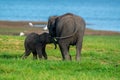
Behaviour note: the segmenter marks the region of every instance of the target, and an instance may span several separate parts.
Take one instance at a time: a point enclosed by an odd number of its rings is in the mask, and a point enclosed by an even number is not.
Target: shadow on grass
[[[9,59],[17,59],[22,57],[22,55],[14,54],[15,55],[6,54],[2,54],[1,53],[0,58]]]

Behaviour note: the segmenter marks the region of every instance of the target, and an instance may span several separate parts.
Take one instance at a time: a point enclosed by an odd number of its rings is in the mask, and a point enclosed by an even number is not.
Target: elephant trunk
[[[50,36],[49,39],[49,43],[53,43],[55,46],[54,50],[55,49],[57,48],[57,42],[54,38]]]
[[[55,46],[54,50],[55,49],[57,48],[57,41],[56,43],[55,39],[53,39],[53,42]]]

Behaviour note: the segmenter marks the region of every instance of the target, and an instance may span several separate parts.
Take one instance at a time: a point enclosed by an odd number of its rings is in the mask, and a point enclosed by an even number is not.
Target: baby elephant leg
[[[42,54],[44,57],[44,59],[47,59],[47,55],[45,49],[45,47],[43,47],[42,50]]]
[[[37,48],[36,51],[39,58],[40,59],[42,59],[42,50],[39,48]]]
[[[22,59],[26,59],[30,54],[32,52],[28,49],[26,49],[23,56],[22,55]]]
[[[37,59],[37,52],[36,51],[32,51],[33,55],[33,59]]]

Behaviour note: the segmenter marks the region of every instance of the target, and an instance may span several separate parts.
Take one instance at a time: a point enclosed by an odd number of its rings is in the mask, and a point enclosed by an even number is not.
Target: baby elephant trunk
[[[58,48],[57,47],[57,41],[54,41],[56,40],[52,37],[49,37],[50,43],[54,43],[55,47],[54,49]]]

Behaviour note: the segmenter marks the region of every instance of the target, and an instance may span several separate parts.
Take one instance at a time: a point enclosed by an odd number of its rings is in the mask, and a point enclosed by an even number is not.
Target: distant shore
[[[47,25],[47,22],[41,21],[40,22],[34,21],[0,21],[0,34],[3,35],[17,35],[21,32],[23,32],[27,34],[31,33],[32,32],[41,33],[45,31],[41,28],[39,27],[33,27],[35,26],[32,27],[28,24],[31,23],[34,25]],[[110,31],[96,30],[86,28],[85,33],[85,35],[120,35],[120,32]]]

